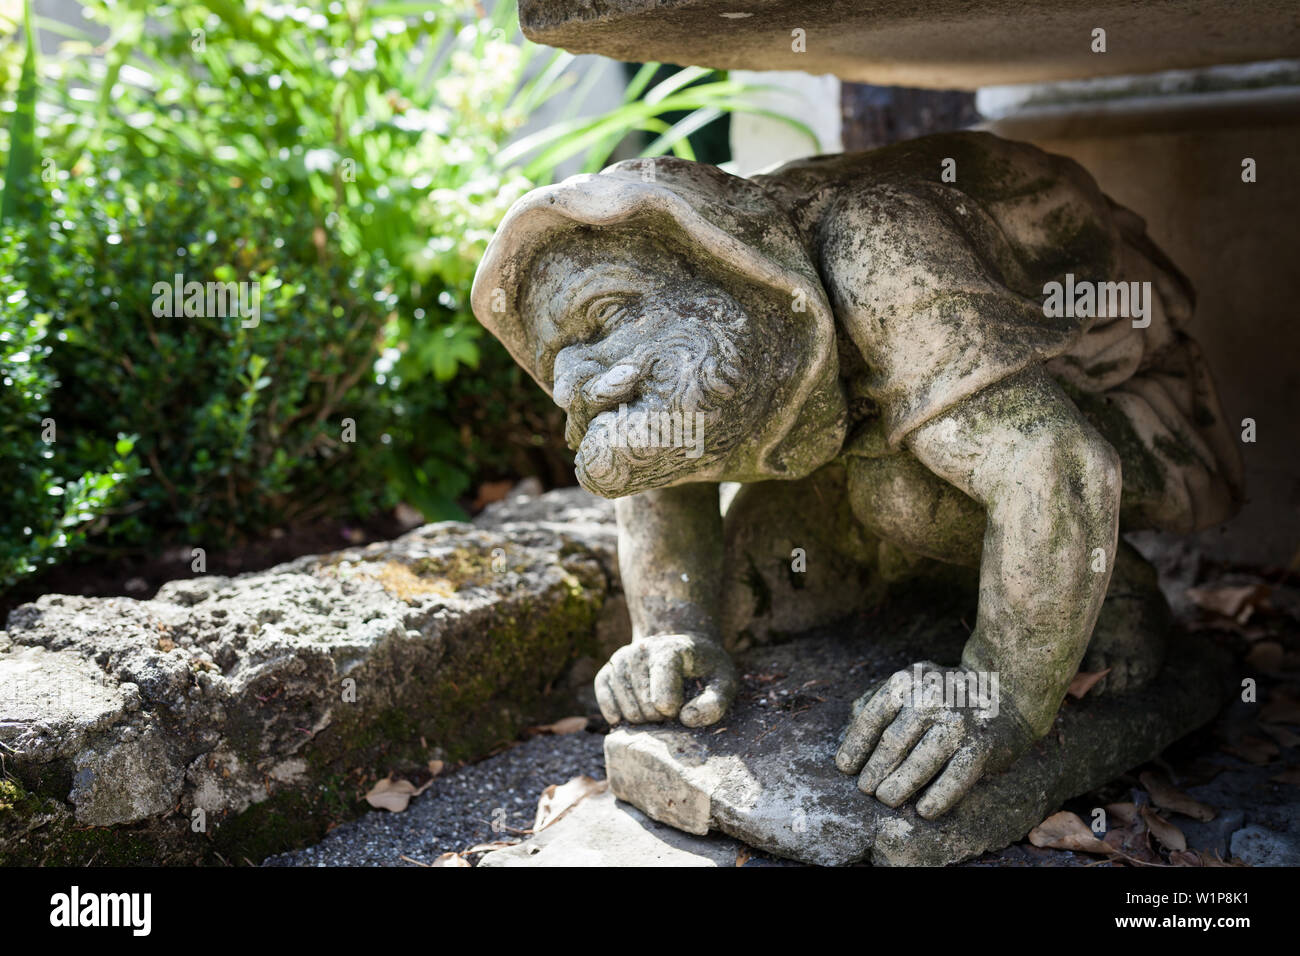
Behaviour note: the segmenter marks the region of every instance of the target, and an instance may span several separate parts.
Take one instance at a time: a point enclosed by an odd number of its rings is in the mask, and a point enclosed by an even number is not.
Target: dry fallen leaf
[[[1268,595],[1269,587],[1260,584],[1238,586],[1191,588],[1186,592],[1189,598],[1199,607],[1215,614],[1235,620],[1239,624],[1245,624],[1256,609]]]
[[[495,841],[476,845],[466,850],[460,852],[464,855],[479,853],[484,853],[517,845],[521,841],[515,840],[505,840],[503,841]]]
[[[421,512],[404,502],[399,502],[394,508],[393,513],[394,517],[404,529],[410,529],[425,523],[425,518]]]
[[[533,829],[534,834],[559,820],[586,797],[603,792],[608,788],[608,781],[603,780],[599,781],[582,774],[561,785],[552,785],[547,787],[539,801]]]
[[[1152,848],[1148,830],[1140,816],[1136,816],[1134,822],[1127,826],[1109,829],[1102,840],[1116,856],[1133,863],[1159,864],[1164,863]]]
[[[1268,763],[1279,754],[1279,747],[1271,741],[1252,736],[1243,736],[1234,744],[1224,747],[1227,752],[1231,753],[1252,764],[1261,765]]]
[[[454,852],[441,853],[430,866],[435,867],[469,867],[472,865],[459,854]]]
[[[1177,826],[1169,822],[1149,808],[1143,807],[1140,812],[1143,819],[1150,831],[1165,848],[1174,851],[1185,851],[1187,847],[1185,836]]]
[[[1288,768],[1288,769],[1270,778],[1271,781],[1281,783],[1300,786],[1300,768]]]
[[[1246,656],[1245,661],[1248,666],[1258,672],[1268,674],[1275,674],[1281,670],[1284,656],[1284,649],[1278,641],[1265,640],[1253,645]]]
[[[1247,865],[1233,858],[1226,862],[1216,852],[1212,854],[1206,851],[1198,851],[1202,866],[1208,867],[1243,867]]]
[[[1028,838],[1033,846],[1110,855],[1116,850],[1096,837],[1086,824],[1078,815],[1068,811],[1061,811],[1049,817],[1030,831]]]
[[[1197,800],[1174,786],[1165,775],[1148,771],[1140,774],[1139,780],[1151,796],[1153,803],[1162,809],[1183,814],[1199,821],[1206,822],[1215,818],[1217,812],[1214,808]]]
[[[1092,687],[1110,672],[1110,667],[1105,670],[1097,672],[1090,672],[1078,671],[1070,683],[1067,693],[1076,699],[1082,699]]]
[[[1300,724],[1300,701],[1288,696],[1279,695],[1269,700],[1262,708],[1259,719],[1265,722],[1283,724]]]
[[[537,734],[548,733],[556,735],[565,735],[579,732],[586,729],[589,719],[585,716],[570,716],[550,724],[540,725],[528,728],[530,732]]]
[[[431,774],[435,777],[442,773],[445,767],[445,762],[437,759],[428,761],[427,766]]]
[[[1170,861],[1172,865],[1183,867],[1200,867],[1205,865],[1202,860],[1201,855],[1195,851],[1181,850],[1183,851],[1175,850],[1170,853]]]
[[[477,511],[490,504],[505,498],[514,485],[512,481],[508,479],[484,482],[479,487],[471,509]]]
[[[1106,805],[1104,808],[1108,815],[1116,819],[1125,826],[1130,826],[1137,817],[1137,809],[1135,804],[1131,802],[1120,802]]]
[[[373,807],[399,813],[406,809],[411,798],[424,792],[433,781],[427,782],[418,788],[407,780],[401,779],[383,778],[365,796],[366,801]]]

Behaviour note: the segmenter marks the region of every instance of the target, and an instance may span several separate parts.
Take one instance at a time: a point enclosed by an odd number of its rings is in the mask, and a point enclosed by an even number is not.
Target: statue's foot
[[[1137,690],[1155,677],[1165,661],[1167,637],[1172,618],[1169,606],[1159,588],[1156,570],[1132,547],[1121,540],[1108,592],[1081,667],[1086,673],[1109,671],[1090,691],[1090,695],[1118,694]]]

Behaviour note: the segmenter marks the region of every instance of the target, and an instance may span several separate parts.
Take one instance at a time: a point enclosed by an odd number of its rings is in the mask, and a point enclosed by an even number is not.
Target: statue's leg
[[[1241,504],[1241,455],[1222,413],[1210,373],[1194,341],[1180,334],[1158,357],[1120,385],[1102,392],[1084,392],[1063,383],[1078,407],[1119,453],[1123,467],[1121,525],[1124,530],[1151,529],[1187,533],[1210,527],[1231,517]]]
[[[983,506],[928,469],[905,449],[893,453],[846,459],[849,500],[858,522],[883,543],[880,549],[882,574],[891,579],[901,579],[909,573],[937,572],[934,562],[977,569],[980,563],[986,520]]]
[[[1156,569],[1129,544],[1120,538],[1106,597],[1080,670],[1091,673],[1108,672],[1092,687],[1091,694],[1120,693],[1140,688],[1158,673],[1165,660],[1172,614],[1167,602],[1159,587]]]
[[[722,599],[722,630],[729,647],[734,649],[776,641],[818,625],[829,623],[880,601],[884,591],[874,570],[878,545],[853,518],[846,499],[844,467],[833,463],[798,481],[772,481],[743,485],[727,505],[724,516],[724,561]]]
[[[1185,533],[1208,527],[1233,515],[1241,499],[1241,461],[1220,410],[1208,369],[1193,341],[1179,335],[1156,360],[1118,387],[1101,393],[1074,393],[1076,404],[1120,454],[1123,478],[1121,530],[1155,529]],[[1156,570],[1122,539],[1114,561],[1110,587],[1082,667],[1088,672],[1110,671],[1094,688],[1093,694],[1138,689],[1157,673],[1164,659],[1172,614],[1159,588]]]

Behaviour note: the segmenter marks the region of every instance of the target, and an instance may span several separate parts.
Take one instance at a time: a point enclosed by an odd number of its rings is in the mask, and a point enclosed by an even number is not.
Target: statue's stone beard
[[[681,329],[668,336],[655,337],[640,346],[623,362],[647,370],[638,385],[636,397],[621,408],[603,409],[591,419],[575,457],[578,482],[594,493],[610,499],[674,484],[711,471],[741,442],[752,415],[747,414],[755,389],[754,377],[744,375],[740,343],[743,321],[730,325],[710,324]],[[672,423],[682,431],[660,434],[659,447],[636,447],[635,436],[628,442],[629,423],[636,423],[638,415],[653,416],[656,423]]]

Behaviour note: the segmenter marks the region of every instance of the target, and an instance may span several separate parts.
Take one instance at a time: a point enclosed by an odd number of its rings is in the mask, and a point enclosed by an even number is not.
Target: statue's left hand
[[[935,819],[955,806],[984,773],[1005,768],[1031,745],[1035,736],[1008,701],[998,701],[997,685],[983,684],[986,694],[972,694],[963,700],[950,693],[933,693],[934,686],[976,688],[979,675],[960,667],[944,667],[926,662],[896,673],[886,680],[853,716],[835,760],[842,773],[859,774],[858,788],[891,807],[897,807],[934,780],[915,806],[920,817]],[[922,675],[934,675],[918,682],[917,668]]]
[[[617,650],[597,675],[595,685],[597,700],[605,718],[611,725],[623,719],[631,723],[652,722],[677,718],[687,727],[707,726],[721,719],[736,693],[737,678],[734,664],[720,644],[710,638],[694,634],[661,634],[637,640]],[[706,682],[702,691],[685,701],[685,680],[699,677]]]

